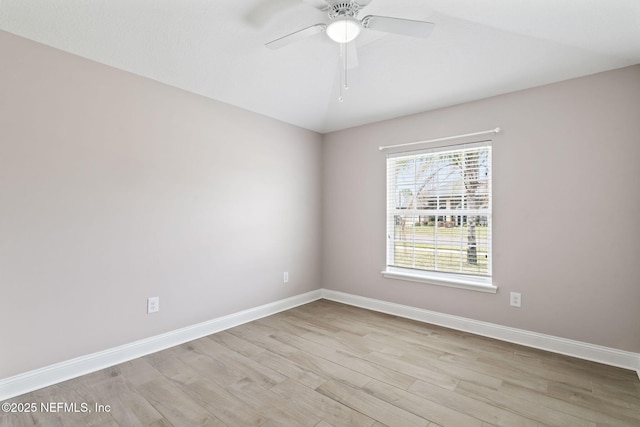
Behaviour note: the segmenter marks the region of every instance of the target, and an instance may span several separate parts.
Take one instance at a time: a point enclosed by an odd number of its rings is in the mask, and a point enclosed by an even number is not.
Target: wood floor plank
[[[278,331],[272,328],[251,321],[251,323],[235,327],[228,330],[227,332],[245,340],[266,350],[268,350],[283,357],[288,357],[288,355],[298,352],[298,349],[275,339],[274,340],[274,335]]]
[[[354,387],[335,380],[330,380],[316,389],[319,392],[330,398],[350,407],[355,410],[368,415],[374,419],[389,426],[426,426],[430,423],[427,419],[423,418],[376,397],[364,391],[363,389]]]
[[[335,378],[356,386],[362,386],[371,379],[363,374],[343,366],[317,354],[322,354],[327,351],[331,352],[333,351],[303,338],[284,333],[275,333],[274,338],[280,342],[297,349],[297,352],[292,353],[287,356],[290,360],[302,367],[321,374],[326,379]]]
[[[384,366],[367,361],[351,352],[339,344],[335,345],[328,342],[321,344],[312,338],[305,334],[304,339],[312,342],[302,341],[298,338],[288,337],[289,343],[297,348],[320,356],[329,361],[371,378],[375,378],[384,382],[388,382],[402,388],[408,388],[415,380],[415,378],[390,369]],[[368,355],[368,352],[363,353]]]
[[[388,385],[375,380],[372,380],[363,387],[364,391],[380,399],[404,410],[419,416],[427,420],[443,425],[456,425],[472,427],[481,427],[482,421],[478,419],[421,397],[416,394],[405,391]]]
[[[301,337],[318,344],[321,346],[326,346],[328,345],[337,350],[340,350],[361,356],[368,354],[372,350],[363,343],[359,336],[343,331],[338,331],[330,332],[329,330],[320,332],[317,330],[305,329],[296,333],[292,332],[288,326],[291,326],[291,321],[284,319],[274,319],[269,322],[271,327],[282,333],[287,333],[293,336]],[[304,321],[295,321],[296,325],[304,324]],[[267,319],[261,319],[266,323]]]
[[[202,365],[210,359],[192,351],[185,344],[167,349],[162,352],[154,353],[149,355],[144,358],[147,363],[156,371],[166,377],[181,382],[186,383],[201,376]],[[203,363],[191,363],[194,361],[202,361]],[[153,377],[152,381],[157,380],[157,375]],[[218,369],[222,370],[223,366]]]
[[[436,359],[446,353],[443,350],[429,345],[430,341],[425,337],[415,337],[401,336],[393,334],[388,331],[383,332],[379,329],[378,331],[368,333],[364,339],[369,342],[378,343],[380,349],[376,348],[373,350],[376,351],[401,356],[407,352],[418,351],[425,356],[429,356]]]
[[[269,387],[285,380],[287,377],[281,374],[276,371],[258,363],[252,359],[234,351],[233,351],[211,339],[203,339],[192,342],[193,351],[207,357],[214,355],[216,360],[224,364],[234,370],[243,374],[243,376],[249,378],[255,382],[262,384]]]
[[[450,354],[446,354],[440,357],[441,361],[448,363],[455,367],[459,366],[497,378],[538,391],[543,392],[547,390],[549,383],[549,379],[545,372],[541,375],[536,375],[536,370],[526,369],[522,366],[505,361],[501,359],[489,359],[485,357],[466,357]]]
[[[370,378],[375,379],[402,389],[407,389],[416,381],[415,377],[402,373],[380,364],[374,363],[368,360],[349,354],[339,351],[335,351],[325,356],[328,360],[362,374]]]
[[[538,427],[539,423],[533,420],[496,406],[456,392],[435,387],[431,384],[418,380],[410,387],[409,392],[457,412],[468,415],[483,421],[484,424],[491,425],[509,427]]]
[[[640,407],[640,381],[636,381],[630,374],[626,380],[616,380],[608,381],[604,379],[596,381],[592,381],[592,389],[594,394],[606,396],[614,396],[629,402],[632,407]]]
[[[265,366],[275,370],[289,378],[294,380],[303,385],[313,389],[325,382],[326,378],[322,377],[317,373],[310,369],[305,368],[295,363],[288,359],[269,351],[265,351],[253,357],[257,362]]]
[[[450,390],[454,390],[460,380],[447,374],[414,364],[399,357],[382,353],[371,353],[365,360],[383,365],[399,372],[430,383],[436,386]]]
[[[300,366],[318,373],[324,377],[330,379],[336,379],[359,388],[371,379],[365,375],[323,358],[315,356],[305,352],[301,351],[296,354],[289,356],[292,361]]]
[[[527,389],[515,386],[506,389],[507,383],[503,384],[506,388],[499,391],[484,388],[475,384],[460,382],[455,391],[465,396],[477,399],[504,410],[508,410],[524,417],[532,419],[545,425],[574,427],[596,427],[596,423],[588,418],[586,413],[582,416],[577,417],[568,413],[551,408],[545,405],[542,398],[544,395]],[[527,390],[531,393],[526,395],[525,390]]]
[[[602,408],[598,411],[616,418],[621,416],[629,421],[632,418],[637,415],[638,404],[635,402],[631,402],[623,396],[618,395],[614,397],[609,395],[602,395],[593,393],[561,383],[551,382],[547,391],[546,395],[555,399],[571,403],[584,408],[589,408],[589,412],[593,407]],[[594,413],[591,417],[598,417]]]
[[[85,376],[69,384],[72,387],[85,387],[90,400],[94,400],[97,396],[101,397],[95,403],[109,409],[109,413],[118,425],[153,425],[158,426],[169,425],[164,416],[142,396],[138,392],[126,378],[116,369],[108,369]],[[106,375],[101,378],[100,375],[103,371]],[[96,420],[92,416],[92,422]]]
[[[565,393],[558,393],[562,396],[559,398],[550,393],[539,393],[507,383],[503,385],[503,392],[516,396],[520,396],[524,399],[534,399],[542,404],[546,408],[567,414],[577,418],[581,418],[602,425],[638,425],[638,421],[631,418],[637,415],[637,411],[630,412],[623,408],[619,407],[612,408],[609,404],[604,404],[596,398],[586,398],[586,394],[581,391],[569,395]],[[598,406],[598,410],[592,409],[592,406]]]
[[[269,419],[251,406],[230,392],[225,388],[205,379],[201,379],[191,383],[182,389],[189,397],[213,414],[224,423],[229,426],[259,426],[267,422]]]
[[[139,393],[146,399],[166,418],[168,422],[174,425],[186,425],[201,426],[222,427],[226,425],[221,421],[212,413],[200,405],[183,392],[180,385],[166,378],[159,378],[142,387],[138,388]]]
[[[375,420],[336,401],[316,391],[298,383],[290,379],[289,381],[274,386],[271,391],[288,401],[308,412],[316,414],[322,417],[325,423],[332,426],[372,426]]]
[[[203,377],[215,382],[220,385],[225,386],[235,383],[246,376],[243,370],[225,363],[214,355],[207,355],[199,353],[195,351],[187,351],[176,355],[173,363],[176,364],[175,373],[156,363],[154,366],[163,374],[177,381],[188,383],[196,379]]]
[[[226,346],[230,350],[248,357],[252,357],[264,351],[262,347],[255,345],[232,334],[227,331],[224,331],[205,337],[215,341],[221,345]]]
[[[142,357],[108,368],[110,376],[114,371],[117,374],[121,375],[133,386],[141,386],[154,380],[160,373],[149,363],[149,357]],[[165,354],[163,351],[163,357]]]
[[[321,419],[322,414],[317,414],[300,407],[270,390],[266,389],[262,386],[247,379],[230,386],[230,391],[240,399],[246,402],[257,411],[263,414],[277,425],[297,427],[312,426],[318,423]]]
[[[109,405],[111,411],[71,412],[0,413],[0,427],[39,426],[55,427],[96,426],[132,427],[137,426],[309,426],[322,427],[356,425],[377,427],[390,426],[474,426],[543,427],[592,426],[605,427],[640,426],[640,382],[635,372],[581,360],[324,300],[320,300],[153,354],[11,399],[8,403],[41,404],[64,402]]]
[[[412,351],[405,354],[400,359],[410,363],[417,367],[426,368],[434,372],[438,372],[450,377],[469,382],[478,384],[484,387],[498,389],[503,381],[495,376],[490,375],[470,369],[465,366],[455,365],[448,363],[444,360],[439,358],[435,360],[431,357],[427,357],[419,351]]]

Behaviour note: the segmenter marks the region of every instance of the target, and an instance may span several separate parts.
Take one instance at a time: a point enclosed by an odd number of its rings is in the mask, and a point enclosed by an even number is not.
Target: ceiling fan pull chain
[[[339,102],[343,102],[344,98],[343,97],[343,90],[344,86],[343,81],[344,77],[342,71],[340,71],[341,79],[339,90],[339,95],[338,100]]]
[[[338,100],[339,102],[343,102],[344,98],[343,97],[344,91],[347,87],[347,73],[346,50],[346,43],[340,43],[340,75],[341,79],[340,86],[340,92]]]
[[[348,59],[347,57],[348,53],[347,42],[340,44],[344,54],[343,57],[343,61],[344,83],[344,89],[347,90],[349,89],[348,82]],[[344,29],[345,40],[347,40],[348,28],[345,24]],[[353,7],[353,2],[351,1],[348,3]],[[357,14],[357,10],[355,10],[354,14]]]
[[[348,80],[348,59],[347,57],[348,53],[347,44],[345,43],[343,44],[344,50],[343,66],[344,78],[344,89],[347,90],[349,89]]]

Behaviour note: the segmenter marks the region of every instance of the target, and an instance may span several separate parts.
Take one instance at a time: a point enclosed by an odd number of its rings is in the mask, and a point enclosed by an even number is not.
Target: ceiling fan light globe
[[[355,39],[359,35],[362,28],[361,23],[355,19],[346,17],[344,18],[340,18],[335,20],[327,26],[326,31],[327,35],[334,41],[338,43],[347,43]]]

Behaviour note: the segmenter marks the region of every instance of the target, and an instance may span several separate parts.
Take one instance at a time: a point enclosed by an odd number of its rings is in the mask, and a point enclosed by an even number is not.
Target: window
[[[387,158],[387,267],[383,274],[390,277],[491,292],[497,291],[491,280],[491,198],[491,141],[477,143],[445,147],[416,152],[393,154]]]

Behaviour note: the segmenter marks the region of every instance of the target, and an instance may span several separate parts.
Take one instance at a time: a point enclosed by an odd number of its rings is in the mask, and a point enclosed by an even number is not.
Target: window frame
[[[497,293],[497,286],[493,283],[492,268],[492,238],[493,170],[493,154],[492,143],[490,139],[459,144],[435,146],[413,151],[403,151],[389,154],[386,159],[386,196],[385,200],[386,236],[386,256],[385,269],[382,273],[384,278],[396,279],[483,292]],[[396,240],[390,237],[395,233],[395,217],[397,213],[397,207],[392,209],[393,203],[390,198],[396,199],[396,187],[392,188],[390,176],[390,159],[414,158],[419,156],[437,155],[441,153],[467,149],[476,147],[489,147],[490,151],[488,194],[488,207],[480,214],[481,208],[473,210],[476,215],[487,215],[489,224],[488,233],[487,275],[469,274],[457,272],[450,272],[426,270],[392,265]],[[455,215],[465,215],[469,211],[457,211]],[[428,214],[424,216],[434,216]]]

